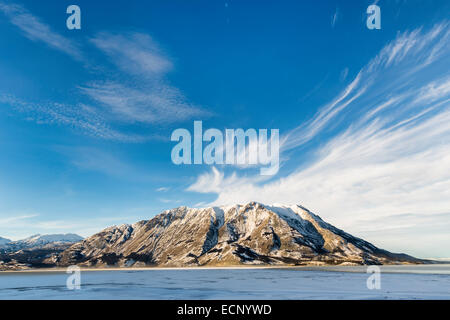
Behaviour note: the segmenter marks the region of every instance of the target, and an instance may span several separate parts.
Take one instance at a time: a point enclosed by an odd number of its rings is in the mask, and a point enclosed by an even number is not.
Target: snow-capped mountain
[[[83,238],[75,234],[57,234],[43,235],[37,234],[30,237],[21,240],[8,242],[4,246],[10,251],[15,251],[25,249],[29,249],[38,247],[58,245],[68,244],[72,244],[83,240]]]
[[[4,238],[0,237],[0,247],[5,245],[11,242],[11,240]]]
[[[20,243],[27,246],[38,246],[45,245],[51,243],[75,243],[84,239],[80,236],[75,234],[55,234],[43,235],[37,234],[22,240],[17,241],[16,243]]]
[[[34,268],[46,268],[55,266],[51,263],[47,264],[43,261],[56,256],[77,242],[83,240],[83,238],[74,234],[61,234],[59,235],[35,235],[25,239],[17,241],[11,241],[0,246],[0,271],[5,270],[20,270]]]
[[[59,255],[45,262],[61,266],[76,264],[84,266],[99,266],[111,265],[128,267],[133,266],[222,266],[245,265],[283,265],[360,264],[424,263],[424,261],[402,254],[394,254],[378,248],[367,242],[332,226],[302,206],[268,206],[258,203],[252,202],[245,205],[196,209],[182,207],[166,211],[147,221],[138,222],[134,224],[109,227],[101,232],[73,245]]]

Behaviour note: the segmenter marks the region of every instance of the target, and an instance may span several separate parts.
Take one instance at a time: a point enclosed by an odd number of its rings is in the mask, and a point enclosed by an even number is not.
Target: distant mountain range
[[[42,262],[45,260],[57,255],[65,250],[75,243],[84,239],[76,234],[65,234],[43,235],[38,234],[22,240],[12,241],[8,239],[0,238],[0,270],[13,270],[43,267],[52,267]]]
[[[368,242],[353,236],[327,223],[304,207],[297,205],[292,206],[278,205],[270,206],[253,202],[243,205],[197,209],[184,207],[165,211],[152,219],[138,222],[134,224],[110,227],[84,240],[76,235],[56,235],[42,236],[38,235],[5,245],[10,248],[23,248],[13,254],[9,253],[9,263],[0,264],[0,270],[33,267],[65,267],[71,265],[77,265],[85,267],[156,267],[236,266],[245,265],[271,265],[278,266],[319,265],[361,265],[384,264],[418,264],[431,262],[412,257],[408,255],[392,253],[377,247]],[[15,254],[16,267],[12,261]]]
[[[0,246],[4,249],[9,251],[13,251],[38,247],[48,245],[72,244],[83,240],[82,237],[75,234],[57,234],[43,235],[37,234],[30,237],[20,240],[16,241],[12,241],[4,238],[0,238]]]

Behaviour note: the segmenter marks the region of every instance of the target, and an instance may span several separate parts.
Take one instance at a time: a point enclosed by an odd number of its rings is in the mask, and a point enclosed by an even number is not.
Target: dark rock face
[[[58,255],[71,246],[71,244],[61,244],[59,245],[50,245],[39,247],[19,250],[17,251],[0,251],[0,271],[5,270],[17,270],[35,268],[48,268],[55,267]]]
[[[406,255],[390,253],[334,227],[301,206],[267,206],[253,202],[243,206],[197,209],[182,207],[166,211],[150,220],[128,225],[110,227],[93,236],[75,244],[60,254],[47,258],[43,263],[64,266],[76,264],[88,267],[116,266],[121,267],[157,266],[172,267],[199,266],[268,265],[274,265],[379,264],[421,263],[426,262]]]

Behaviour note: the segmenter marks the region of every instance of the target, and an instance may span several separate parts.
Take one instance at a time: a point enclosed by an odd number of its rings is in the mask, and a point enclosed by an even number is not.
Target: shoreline
[[[93,272],[116,271],[161,271],[180,270],[184,271],[195,270],[235,270],[258,269],[285,269],[300,268],[315,267],[312,265],[310,266],[228,266],[230,267],[221,266],[213,267],[215,266],[201,267],[128,267],[102,267],[98,268],[86,267],[80,267],[80,272]],[[59,268],[34,269],[14,270],[10,270],[0,271],[0,275],[6,273],[66,273],[68,267],[64,268],[58,267]]]
[[[276,269],[293,270],[312,271],[335,272],[345,272],[366,273],[367,269],[370,265],[347,266],[331,265],[306,265],[302,266],[232,266],[226,267],[222,266],[194,267],[139,267],[133,268],[115,267],[107,268],[109,267],[94,268],[88,267],[86,268],[80,267],[80,272],[94,272],[141,271],[187,271],[210,270],[265,270]],[[413,270],[407,270],[416,268],[423,269],[434,266],[434,267],[449,268],[445,274],[450,274],[450,263],[439,263],[437,264],[419,264],[415,265],[409,264],[381,265],[379,266],[384,273],[414,273]],[[65,273],[67,273],[67,268],[59,268],[34,269],[16,270],[10,270],[0,271],[0,275],[15,274]],[[388,270],[391,268],[396,268],[398,267],[405,267],[404,270]]]

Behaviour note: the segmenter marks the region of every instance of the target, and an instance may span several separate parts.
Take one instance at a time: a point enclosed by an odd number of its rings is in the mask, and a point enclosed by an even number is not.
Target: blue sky
[[[366,29],[366,9],[373,1],[265,1],[256,3],[251,1],[75,1],[82,11],[82,30],[66,29],[66,9],[73,1],[0,1],[0,236],[16,239],[35,233],[75,232],[87,236],[107,226],[151,218],[163,210],[179,206],[202,206],[241,203],[254,200],[264,203],[301,203],[333,224],[389,250],[405,252],[423,257],[450,257],[450,107],[449,1],[378,1],[382,16],[382,30]],[[262,180],[258,168],[201,165],[175,166],[171,161],[171,133],[178,128],[193,129],[193,120],[202,120],[204,128],[275,128],[280,130],[282,165],[277,175]]]

